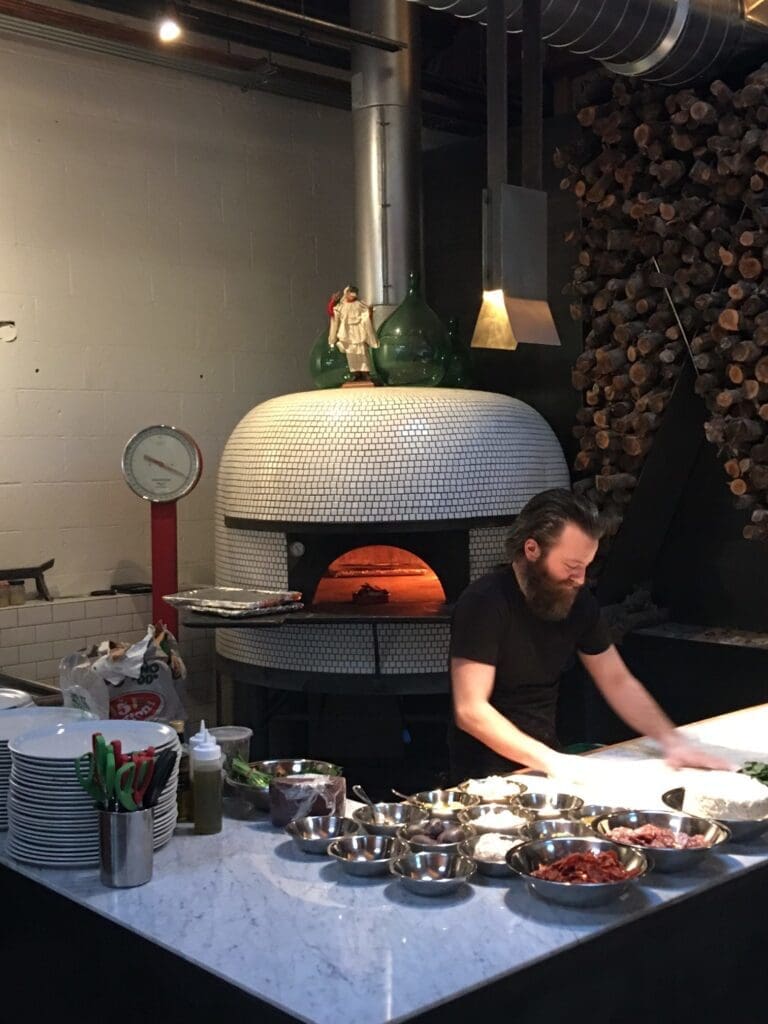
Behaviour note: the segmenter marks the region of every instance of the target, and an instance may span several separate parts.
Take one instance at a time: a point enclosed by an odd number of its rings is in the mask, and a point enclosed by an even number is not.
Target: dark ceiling
[[[470,134],[483,133],[485,117],[485,29],[477,23],[419,6],[418,11],[421,23],[421,62],[424,118],[426,126]],[[258,23],[249,19],[243,6],[225,1],[201,6],[215,7],[217,12],[195,9],[195,0],[175,4],[179,17],[185,28],[199,35],[255,47],[268,52],[275,65],[275,77],[280,74],[280,56],[304,59],[323,68],[348,69],[350,64],[349,49],[343,44],[332,45],[304,36],[295,27]],[[547,48],[545,76],[545,113],[551,112],[553,96],[559,80],[574,78],[594,66],[591,61]],[[349,26],[350,0],[272,0],[270,6]],[[154,24],[167,5],[159,0],[79,0],[78,5],[89,15],[96,8],[130,16]],[[509,111],[512,122],[518,120],[520,105],[520,37],[509,35]],[[326,80],[330,101],[339,106],[348,105],[348,89],[345,84]]]

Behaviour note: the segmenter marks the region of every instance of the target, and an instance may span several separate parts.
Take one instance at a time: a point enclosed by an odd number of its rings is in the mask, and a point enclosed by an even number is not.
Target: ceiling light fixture
[[[483,299],[470,347],[512,351],[520,344],[560,345],[558,335],[547,300],[547,195],[542,188],[542,57],[540,0],[524,0],[523,59],[522,187],[508,185],[507,52],[506,0],[489,0],[487,7],[486,42],[487,53],[487,187],[483,195]]]
[[[175,4],[171,3],[166,5],[162,16],[158,25],[158,37],[164,43],[169,43],[177,41],[183,35],[183,30],[178,19],[178,15]]]

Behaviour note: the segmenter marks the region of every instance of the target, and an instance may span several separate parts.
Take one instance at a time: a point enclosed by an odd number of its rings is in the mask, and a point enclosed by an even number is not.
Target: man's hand
[[[578,756],[552,752],[545,766],[548,775],[564,785],[570,784],[580,786],[595,784],[605,780],[606,775],[614,769],[604,761]]]
[[[709,754],[686,740],[678,733],[674,733],[670,738],[662,743],[664,757],[667,764],[674,768],[682,768],[686,767],[703,769],[732,771],[740,767],[719,757]]]
[[[579,657],[607,702],[618,715],[639,733],[653,738],[661,745],[667,764],[675,768],[690,767],[720,770],[734,770],[737,766],[726,762],[722,759],[708,754],[685,739],[675,729],[673,724],[641,684],[631,673],[613,645],[599,655],[587,655],[580,652]]]

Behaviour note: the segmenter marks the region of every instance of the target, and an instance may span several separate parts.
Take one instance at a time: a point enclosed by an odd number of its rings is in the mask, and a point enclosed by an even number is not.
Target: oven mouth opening
[[[312,609],[316,611],[348,612],[352,609],[379,606],[391,610],[416,606],[443,605],[446,600],[444,588],[437,574],[426,561],[404,548],[392,545],[366,545],[349,550],[332,561],[320,577],[311,602]]]

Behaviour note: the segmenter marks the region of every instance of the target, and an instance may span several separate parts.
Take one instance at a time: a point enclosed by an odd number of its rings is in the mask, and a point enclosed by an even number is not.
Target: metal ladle
[[[411,796],[408,796],[396,790],[396,789],[392,788],[391,791],[394,795],[407,802],[412,803],[414,802]]]
[[[383,822],[383,815],[377,809],[375,804],[364,790],[362,786],[356,784],[351,787],[354,794],[371,808],[374,824],[380,824]]]

